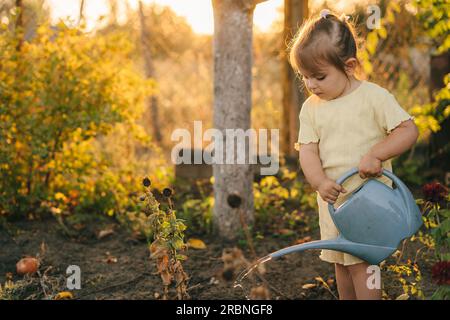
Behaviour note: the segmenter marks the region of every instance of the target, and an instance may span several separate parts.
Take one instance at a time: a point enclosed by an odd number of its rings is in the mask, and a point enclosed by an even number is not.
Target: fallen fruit
[[[16,265],[16,270],[17,274],[22,275],[28,274],[32,274],[36,272],[39,266],[39,261],[35,258],[28,257],[21,259]]]

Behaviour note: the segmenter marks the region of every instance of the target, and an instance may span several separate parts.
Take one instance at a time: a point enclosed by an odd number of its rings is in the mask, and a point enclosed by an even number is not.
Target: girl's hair
[[[333,65],[339,70],[345,73],[345,61],[350,58],[356,58],[359,67],[360,63],[357,57],[358,49],[358,38],[356,34],[354,26],[348,21],[345,15],[338,17],[326,9],[321,12],[319,17],[308,19],[302,26],[292,40],[289,46],[290,50],[289,59],[292,66],[296,73],[299,73],[300,68],[308,71],[314,74],[325,62]]]

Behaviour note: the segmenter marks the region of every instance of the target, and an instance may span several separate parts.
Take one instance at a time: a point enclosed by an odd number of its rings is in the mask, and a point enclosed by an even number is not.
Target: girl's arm
[[[299,158],[301,167],[306,179],[310,184],[314,190],[317,190],[320,184],[326,177],[325,173],[324,173],[319,155],[318,143],[309,143],[307,144],[301,144],[299,152]]]
[[[369,153],[381,161],[387,160],[397,156],[403,153],[412,147],[416,142],[419,135],[419,130],[412,119],[403,122],[397,127],[383,140],[374,146],[370,149]]]
[[[318,143],[310,143],[308,144],[301,144],[299,152],[300,164],[303,172],[307,180],[315,191],[318,191],[323,200],[332,204],[335,202],[340,193],[346,193],[347,191],[340,185],[326,176],[323,170],[319,154]]]
[[[392,131],[385,139],[373,146],[365,156],[361,160],[359,164],[359,176],[364,179],[370,177],[382,176],[382,162],[397,156],[401,154],[412,147],[417,140],[419,133],[414,121],[411,119],[403,122]]]

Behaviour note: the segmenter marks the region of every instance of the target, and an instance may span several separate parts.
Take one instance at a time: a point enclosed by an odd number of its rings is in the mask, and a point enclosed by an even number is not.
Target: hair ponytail
[[[337,16],[327,9],[323,9],[320,13],[318,17],[311,18],[304,23],[292,40],[290,46],[290,55],[289,60],[294,70],[298,73],[300,68],[307,70],[317,70],[323,62],[329,63],[345,73],[345,62],[350,58],[355,58],[358,62],[358,68],[360,65],[358,55],[359,42],[354,25],[350,20],[350,17],[344,14]]]

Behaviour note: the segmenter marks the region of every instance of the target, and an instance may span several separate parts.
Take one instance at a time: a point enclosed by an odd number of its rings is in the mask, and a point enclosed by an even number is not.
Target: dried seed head
[[[151,182],[149,178],[147,177],[146,176],[143,180],[143,184],[145,187],[149,187],[151,184]]]
[[[163,195],[166,197],[170,197],[173,193],[172,189],[168,188],[164,188],[163,191]]]

